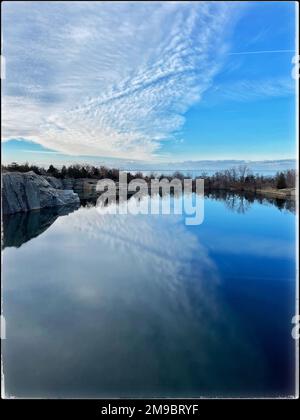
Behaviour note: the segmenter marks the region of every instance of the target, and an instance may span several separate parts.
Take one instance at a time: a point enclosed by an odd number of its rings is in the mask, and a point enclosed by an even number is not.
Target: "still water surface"
[[[20,397],[133,397],[266,396],[286,396],[294,394],[294,341],[291,335],[291,320],[295,310],[295,261],[294,214],[277,201],[277,205],[234,197],[225,199],[206,197],[204,222],[198,226],[185,226],[183,215],[100,215],[94,207],[48,210],[5,217],[4,224],[3,280],[3,309],[6,321],[6,339],[3,346],[3,359],[6,395]]]

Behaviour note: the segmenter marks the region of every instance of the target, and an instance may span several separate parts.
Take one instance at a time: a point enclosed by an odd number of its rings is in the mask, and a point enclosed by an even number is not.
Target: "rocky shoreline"
[[[2,211],[4,215],[34,210],[59,206],[65,206],[77,204],[79,205],[80,201],[78,194],[71,189],[65,189],[58,179],[51,177],[47,177],[36,174],[32,171],[24,173],[16,172],[7,172],[2,174],[2,183],[1,187],[2,193]]]
[[[95,198],[98,179],[84,178],[66,178],[62,179],[47,175],[38,175],[32,171],[27,172],[6,172],[2,173],[2,213],[6,215],[40,209],[60,206],[79,205],[81,200],[89,200]],[[230,187],[228,188],[212,189],[215,190],[223,190],[228,192],[245,194],[252,193],[255,195],[267,198],[273,198],[287,200],[295,200],[295,188],[289,188],[281,189],[269,188],[252,190],[243,188],[244,189]],[[210,189],[205,188],[205,191],[210,191]]]

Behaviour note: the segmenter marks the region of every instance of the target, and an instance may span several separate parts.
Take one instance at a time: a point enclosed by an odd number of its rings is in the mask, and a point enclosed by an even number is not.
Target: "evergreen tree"
[[[57,168],[56,168],[51,164],[48,169],[47,172],[49,175],[54,176],[58,176],[59,173],[58,172]]]
[[[61,178],[65,178],[67,175],[67,169],[65,165],[63,165],[61,171]]]
[[[278,175],[277,180],[277,189],[282,189],[287,188],[287,186],[285,176],[283,172],[282,172]]]

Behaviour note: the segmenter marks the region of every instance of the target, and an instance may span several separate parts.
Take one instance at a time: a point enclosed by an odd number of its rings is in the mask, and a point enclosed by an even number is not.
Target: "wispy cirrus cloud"
[[[268,78],[270,79],[240,80],[218,84],[213,86],[206,98],[206,102],[212,105],[216,103],[220,103],[221,101],[242,102],[248,102],[273,98],[291,96],[295,91],[295,86],[292,78]]]
[[[3,102],[3,133],[5,139],[22,137],[36,141],[49,148],[68,154],[73,154],[148,159],[157,156],[163,141],[176,138],[176,132],[184,125],[184,113],[200,99],[211,84],[214,76],[218,72],[227,49],[226,34],[236,14],[235,6],[226,3],[184,2],[111,2],[51,2],[47,3],[29,2],[19,3],[5,3],[3,10],[3,47],[7,65]]]
[[[296,52],[293,50],[259,50],[255,51],[249,51],[231,52],[227,54],[230,55],[243,55],[260,54],[274,54],[283,53],[287,53]]]

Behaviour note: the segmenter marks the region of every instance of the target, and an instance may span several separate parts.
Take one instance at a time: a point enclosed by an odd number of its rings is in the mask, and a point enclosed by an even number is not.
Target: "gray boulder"
[[[55,182],[50,183],[46,178],[31,171],[26,173],[12,172],[2,173],[2,208],[3,214],[9,214],[43,208],[67,205],[78,204],[80,201],[78,195],[71,190],[66,190],[55,188],[53,186]]]
[[[62,183],[63,187],[61,188],[68,190],[69,190],[73,189],[74,183],[74,179],[72,178],[65,178],[67,179],[62,179]]]
[[[64,189],[63,183],[62,180],[51,176],[44,176],[44,177],[49,183],[53,188],[58,189]]]

